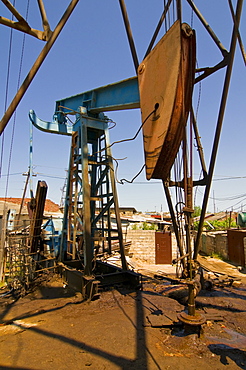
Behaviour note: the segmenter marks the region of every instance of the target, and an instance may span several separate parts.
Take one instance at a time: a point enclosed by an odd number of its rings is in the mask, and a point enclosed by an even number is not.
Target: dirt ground
[[[132,291],[124,286],[102,292],[100,298],[91,302],[83,301],[81,294],[71,290],[55,275],[49,274],[39,280],[31,292],[23,297],[16,300],[12,294],[0,298],[0,369],[91,369],[95,370],[112,369],[177,369],[246,369],[246,311],[245,307],[246,291],[246,284],[235,287],[221,281],[209,291],[202,290],[196,300],[197,312],[205,314],[207,321],[200,334],[187,332],[177,319],[177,313],[183,311],[186,298],[184,287],[171,284],[169,280],[155,278],[152,274],[143,278],[143,290]]]

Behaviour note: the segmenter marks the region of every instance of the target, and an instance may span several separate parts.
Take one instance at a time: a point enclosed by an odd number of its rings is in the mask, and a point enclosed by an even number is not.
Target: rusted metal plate
[[[156,264],[171,264],[172,262],[172,250],[171,237],[171,233],[169,232],[164,233],[162,232],[156,232],[155,235],[155,250],[156,254],[155,258]]]
[[[237,230],[229,229],[231,230],[227,230],[228,246],[228,256],[230,261],[238,265],[245,267],[245,263],[244,238],[246,238],[246,230]]]
[[[140,103],[143,126],[143,133],[145,157],[147,179],[156,178],[165,180],[168,176],[181,142],[188,115],[191,105],[195,66],[195,34],[187,24],[182,24],[177,20],[174,24],[140,65],[138,69],[138,74],[140,97]]]
[[[44,211],[45,203],[48,187],[45,181],[38,181],[35,200],[35,206],[34,211],[32,215],[32,217],[29,234],[30,236],[30,241],[31,253],[37,252],[38,247],[39,243],[39,239],[41,232],[41,227],[43,220],[43,215]]]

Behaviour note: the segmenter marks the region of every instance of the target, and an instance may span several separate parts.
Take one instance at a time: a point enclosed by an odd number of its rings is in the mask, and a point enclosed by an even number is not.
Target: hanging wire
[[[11,163],[13,148],[14,136],[15,132],[16,120],[16,111],[15,109],[14,115],[12,131],[11,135],[11,139],[8,164],[7,172],[7,176],[5,194],[5,198],[7,198],[9,181],[9,175],[10,171]],[[18,78],[17,83],[17,92],[18,90],[20,85],[20,81],[22,69],[24,54],[25,45],[25,41],[26,37],[25,38],[25,33],[23,33],[23,38],[21,54],[19,70]],[[29,4],[30,0],[28,0],[27,4],[26,17],[26,21],[28,17],[29,8]]]
[[[116,128],[117,123],[111,119],[107,119],[109,120],[107,122],[112,124],[112,126],[108,127],[109,130],[114,128],[115,126]]]
[[[200,107],[201,97],[202,85],[201,81],[199,81],[198,90],[198,97],[196,111],[195,117],[197,122],[198,112]],[[197,69],[199,68],[198,62],[196,59]],[[198,76],[200,76],[200,72],[198,72]]]
[[[156,106],[153,111],[146,117],[140,126],[136,133],[132,138],[124,139],[117,141],[114,142],[105,148],[91,154],[91,156],[95,155],[110,148],[115,144],[130,141],[132,141],[136,139],[139,133],[150,116],[156,112],[157,108]],[[145,167],[145,163],[140,170],[131,180],[123,179],[118,180],[117,177],[117,173],[119,165],[117,160],[114,157],[110,156],[116,163],[115,176],[117,184],[118,183],[123,185],[125,181],[126,182],[129,183],[133,183],[136,178],[140,175]],[[125,158],[124,158],[120,160],[127,159]]]
[[[193,28],[194,12],[194,10],[195,9],[191,8],[191,22],[190,20],[191,24],[191,28]]]
[[[130,180],[128,180],[124,178],[117,181],[118,183],[123,185],[125,182],[129,183],[133,183],[136,178],[141,174],[143,170],[146,166],[144,163],[143,165],[137,174]]]
[[[115,141],[106,148],[109,148],[111,147],[115,144],[121,143],[123,142],[134,141],[137,137],[139,133],[148,119],[149,119],[151,115],[155,113],[157,108],[155,108],[144,120],[142,124],[140,126],[136,133],[132,138],[124,139],[117,141]]]
[[[132,138],[124,139],[116,141],[115,141],[111,144],[105,148],[102,149],[98,151],[91,154],[92,156],[101,152],[112,147],[113,145],[118,144],[123,142],[134,141],[137,137],[139,133],[143,127],[144,125],[151,115],[155,113],[157,108],[155,107],[153,111],[148,115],[140,126],[136,133]]]
[[[5,94],[4,111],[5,113],[7,108],[8,92],[9,88],[10,70],[10,64],[12,52],[13,33],[13,29],[11,27],[10,31],[9,50],[8,55],[7,74],[6,83]],[[3,157],[4,143],[5,135],[3,131],[2,136],[1,149],[0,168],[0,179],[1,177],[2,171]],[[11,19],[13,22],[14,17],[12,13]],[[14,0],[13,5],[14,7],[15,5],[15,0]]]

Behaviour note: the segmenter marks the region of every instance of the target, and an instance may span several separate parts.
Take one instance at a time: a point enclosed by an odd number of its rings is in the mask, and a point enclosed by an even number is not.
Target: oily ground
[[[58,276],[50,273],[39,277],[30,291],[20,298],[15,291],[5,295],[0,293],[0,369],[31,369],[35,370],[64,369],[91,369],[95,370],[136,369],[181,369],[246,369],[246,285],[216,284],[209,291],[202,290],[196,300],[197,312],[206,316],[206,321],[200,332],[196,330],[186,330],[177,318],[177,314],[184,310],[186,302],[185,286],[163,279],[159,280],[152,276],[143,276],[143,290],[134,291],[127,287],[120,286],[101,292],[100,298],[94,301],[84,301],[81,294],[68,288]]]

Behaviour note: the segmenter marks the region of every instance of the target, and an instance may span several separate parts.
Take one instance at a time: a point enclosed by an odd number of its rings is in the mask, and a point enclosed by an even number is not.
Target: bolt
[[[138,69],[139,74],[142,74],[143,73],[145,69],[145,65],[143,64],[142,63],[139,67],[139,71]]]

